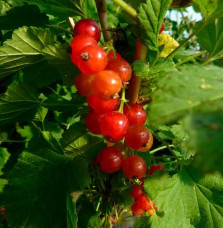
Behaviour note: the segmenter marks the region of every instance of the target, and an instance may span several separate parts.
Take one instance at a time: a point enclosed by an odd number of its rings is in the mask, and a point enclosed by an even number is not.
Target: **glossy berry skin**
[[[99,164],[101,170],[106,173],[112,173],[118,171],[121,167],[123,159],[122,155],[120,151],[113,147],[108,147],[110,148],[106,148],[101,151],[100,152],[97,157],[97,160]]]
[[[106,67],[107,63],[107,57],[106,53],[103,48],[97,45],[89,45],[81,49],[81,50],[79,55],[78,56],[77,65],[80,71],[85,74],[90,75],[90,74],[94,74],[101,71]]]
[[[147,210],[151,210],[152,208],[150,204],[151,203],[151,200],[149,204],[149,202],[147,198],[143,195],[139,197],[138,200],[138,204],[139,208],[140,208],[147,211]]]
[[[91,37],[84,35],[79,35],[75,37],[74,37],[70,45],[71,49],[71,53],[70,56],[72,61],[76,66],[78,63],[78,57],[80,54],[81,50],[85,47],[89,45],[97,45],[97,43],[95,39]]]
[[[163,32],[163,31],[165,27],[163,22],[159,31],[159,34]]]
[[[140,208],[139,209],[138,201],[136,201],[132,204],[131,208],[131,212],[132,210],[133,215],[138,216],[142,215],[144,212],[144,210]]]
[[[105,70],[98,73],[96,75],[92,83],[92,86],[96,96],[103,100],[108,100],[112,98],[113,98],[113,96],[120,92],[120,91],[122,87],[122,82],[120,78],[117,73],[114,72],[109,70]]]
[[[94,92],[92,88],[92,82],[95,76],[96,75],[89,75],[81,74],[77,76],[75,80],[75,86],[78,91],[80,95],[88,97],[89,96],[94,95]]]
[[[81,19],[83,20],[79,20],[75,25],[73,33],[74,36],[81,35],[89,35],[87,36],[94,38],[97,42],[101,39],[100,38],[101,35],[99,26],[94,20],[88,19]]]
[[[122,59],[121,55],[120,54],[116,52],[114,56],[114,54],[113,51],[109,51],[109,53],[107,55],[108,62],[109,61],[116,59]]]
[[[110,60],[107,65],[106,68],[106,70],[111,70],[117,73],[120,77],[122,81],[122,82],[126,82],[129,81],[132,75],[132,72],[131,65],[124,59],[117,58],[117,59]]]
[[[153,165],[155,166],[150,166],[149,173],[149,175],[152,175],[155,171],[159,170],[163,170],[161,171],[166,172],[165,168],[161,165]]]
[[[135,150],[140,148],[146,144],[149,139],[149,132],[144,126],[140,125],[133,125],[129,127],[126,133],[125,140],[127,146]]]
[[[90,107],[98,114],[104,114],[109,112],[116,111],[119,109],[120,104],[120,100],[118,99],[102,100],[100,99],[96,96],[91,96],[87,98],[87,102]]]
[[[86,127],[91,133],[96,134],[101,134],[100,125],[100,116],[94,112],[91,112],[86,116],[85,121]]]
[[[123,113],[125,114],[129,121],[129,125],[144,125],[146,121],[146,112],[143,107],[137,104],[131,103],[127,105],[129,106],[124,106]]]
[[[135,184],[133,184],[132,187],[132,191],[130,193],[131,196],[136,200],[143,194],[139,187]],[[143,188],[144,183],[143,181],[140,185],[141,188]]]
[[[145,161],[140,156],[134,155],[135,156],[130,156],[125,159],[122,164],[122,170],[125,176],[129,179],[136,178],[140,179],[144,177],[146,173],[147,167]]]
[[[150,150],[153,144],[153,136],[149,131],[149,138],[147,142],[144,146],[139,148],[138,150],[137,148],[137,151],[142,152],[146,152]]]
[[[105,138],[109,141],[114,141],[121,140],[125,135],[129,125],[128,122],[128,121],[124,114],[117,112],[114,111],[106,114],[101,118],[100,125],[101,131]]]

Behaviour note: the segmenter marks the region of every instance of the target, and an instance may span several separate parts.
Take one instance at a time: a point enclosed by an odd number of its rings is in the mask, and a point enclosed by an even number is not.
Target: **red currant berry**
[[[94,74],[101,71],[106,67],[107,63],[107,58],[106,53],[103,48],[97,45],[88,45],[82,49],[78,57],[77,65],[80,71],[85,74],[90,75],[90,74]]]
[[[139,148],[138,150],[137,148],[137,151],[142,152],[146,152],[150,150],[153,144],[153,136],[149,131],[149,138],[147,142],[144,146]]]
[[[155,166],[150,166],[149,173],[149,175],[152,175],[155,171],[159,170],[163,170],[161,171],[166,172],[165,168],[161,165],[153,165]]]
[[[98,114],[104,114],[112,111],[116,111],[118,110],[120,105],[120,101],[119,99],[103,100],[100,99],[96,96],[91,96],[87,98],[87,102],[90,107]]]
[[[147,168],[145,161],[140,156],[134,155],[135,156],[130,156],[125,159],[122,164],[122,170],[125,175],[128,179],[137,178],[141,179],[142,178],[145,176]]]
[[[86,116],[85,121],[86,127],[91,133],[96,134],[101,134],[100,125],[100,116],[94,112],[91,112]]]
[[[119,76],[115,72],[107,70],[97,73],[92,83],[92,86],[94,90],[96,97],[97,95],[100,99],[107,100],[111,99],[113,96],[120,92],[120,91],[122,87],[122,82]]]
[[[135,200],[137,199],[143,194],[139,187],[135,184],[133,184],[132,187],[132,192],[131,190],[130,194]],[[141,188],[143,188],[144,183],[143,181],[140,185]]]
[[[108,52],[107,57],[108,61],[110,61],[114,59],[122,59],[121,55],[120,54],[116,52],[115,55],[113,51],[109,51],[109,54]]]
[[[142,147],[148,142],[149,138],[149,132],[144,126],[140,125],[133,125],[129,127],[126,133],[125,140],[127,146],[133,149],[138,149]]]
[[[151,209],[149,210],[148,211],[148,215],[151,216],[154,214],[153,210]]]
[[[75,25],[73,33],[74,36],[81,35],[87,35],[93,38],[98,42],[100,39],[100,30],[99,26],[94,20],[88,19],[81,19],[83,20],[79,20]]]
[[[165,27],[163,22],[159,31],[159,34],[163,32],[163,31]]]
[[[117,59],[110,60],[107,65],[106,70],[111,70],[117,73],[120,77],[122,81],[122,82],[126,82],[130,80],[132,74],[132,70],[130,64],[124,59],[117,58]]]
[[[138,199],[138,204],[139,208],[140,208],[147,211],[147,210],[151,210],[152,208],[147,198],[148,197],[146,197],[143,195],[141,195]]]
[[[109,147],[104,149],[98,154],[97,159],[98,162],[101,170],[106,173],[112,173],[118,171],[121,167],[123,158],[121,152],[115,148],[113,147]]]
[[[143,107],[137,104],[131,103],[129,104],[127,105],[129,106],[124,106],[124,110],[123,111],[127,118],[128,118],[130,126],[131,125],[144,125],[146,121],[146,112]]]
[[[131,209],[132,212],[135,216],[139,216],[143,214],[144,212],[144,210],[140,208],[139,209],[138,201],[136,201],[132,204]]]
[[[89,96],[94,95],[94,93],[92,87],[92,82],[95,76],[96,75],[89,75],[81,74],[77,76],[75,80],[75,86],[79,93],[80,94],[83,96]]]
[[[117,112],[111,112],[106,114],[101,118],[100,125],[101,131],[105,138],[111,141],[121,140],[125,135],[128,128],[128,121],[124,114]]]
[[[85,47],[89,45],[97,45],[97,44],[96,40],[88,36],[84,35],[79,35],[75,37],[74,37],[72,41],[71,42],[70,46],[71,48],[71,52],[70,56],[73,63],[76,65],[78,64],[78,57],[80,54],[81,50]]]

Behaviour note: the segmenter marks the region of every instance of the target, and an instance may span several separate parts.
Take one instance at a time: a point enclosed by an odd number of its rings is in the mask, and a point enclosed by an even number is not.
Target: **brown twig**
[[[103,34],[104,38],[104,39],[107,43],[111,38],[110,32],[108,30],[108,26],[106,10],[107,10],[106,1],[104,0],[95,0],[97,8],[99,18]]]

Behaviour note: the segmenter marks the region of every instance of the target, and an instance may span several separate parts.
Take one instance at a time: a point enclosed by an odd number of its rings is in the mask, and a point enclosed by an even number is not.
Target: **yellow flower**
[[[173,38],[168,34],[164,33],[160,33],[162,34],[159,34],[158,39],[158,45],[160,46],[164,45],[164,47],[160,55],[162,57],[167,57],[175,48],[179,46],[179,43]]]

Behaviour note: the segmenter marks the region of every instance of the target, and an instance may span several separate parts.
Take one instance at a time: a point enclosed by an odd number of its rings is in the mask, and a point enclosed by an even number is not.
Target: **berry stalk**
[[[105,42],[108,42],[111,38],[110,31],[109,33],[108,29],[107,14],[106,13],[107,9],[106,0],[95,0],[97,8],[99,18],[102,29],[103,34]]]
[[[111,0],[118,5],[125,11],[134,19],[137,20],[137,13],[135,9],[130,6],[122,0]]]
[[[134,73],[130,81],[128,92],[128,98],[131,104],[132,103],[136,103],[138,99],[139,91],[141,83],[141,77],[137,76]],[[138,60],[145,61],[146,59],[147,54],[148,50],[148,47],[141,42],[140,38],[138,38],[137,41],[135,55],[134,59],[135,61]]]

